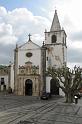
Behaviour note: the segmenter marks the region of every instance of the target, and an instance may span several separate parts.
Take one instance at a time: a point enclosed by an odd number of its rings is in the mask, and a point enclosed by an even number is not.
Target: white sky
[[[44,40],[44,35],[45,27],[48,31],[49,30],[51,25],[54,13],[56,7],[61,27],[64,27],[65,30],[67,35],[68,56],[68,64],[71,68],[72,67],[75,65],[81,66],[82,68],[82,13],[82,0],[48,0],[47,5],[39,7],[39,11],[36,10],[36,16],[34,12],[29,10],[27,6],[27,8],[20,6],[20,8],[16,8],[11,10],[8,10],[3,6],[0,7],[0,54],[1,52],[0,57],[1,57],[0,64],[8,64],[9,61],[12,61],[13,51],[14,48],[16,43],[21,44],[27,41],[28,39],[28,34],[31,33],[32,35],[32,40],[36,43],[40,45],[41,45],[43,40]],[[37,3],[36,6],[37,8]]]

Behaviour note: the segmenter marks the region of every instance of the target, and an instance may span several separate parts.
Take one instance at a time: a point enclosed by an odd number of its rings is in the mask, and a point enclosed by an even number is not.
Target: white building
[[[9,86],[9,66],[0,65],[0,91],[4,91],[8,90]]]
[[[49,32],[45,31],[45,42],[44,42],[42,47],[39,46],[31,41],[30,36],[29,34],[29,38],[28,42],[27,42],[21,46],[17,46],[16,44],[16,48],[14,52],[14,72],[13,69],[11,75],[12,82],[11,88],[13,85],[14,87],[15,94],[20,95],[33,95],[37,96],[41,94],[45,89],[47,92],[51,92],[51,94],[55,94],[56,95],[60,94],[63,95],[63,94],[59,88],[57,88],[55,80],[52,79],[52,77],[46,76],[46,74],[45,73],[48,67],[54,67],[56,68],[61,67],[66,65],[67,61],[67,53],[66,38],[66,34],[64,30],[62,30],[59,21],[58,16],[56,10],[55,12],[51,27]]]
[[[57,14],[56,10],[55,13],[52,23],[51,28],[49,32],[46,31],[45,34],[45,46],[47,47],[46,54],[46,70],[49,66],[57,68],[59,67],[60,69],[61,67],[66,65],[67,61],[67,51],[66,40],[66,36],[67,38],[65,31],[61,29],[61,28]],[[55,81],[51,78],[53,77],[48,77],[47,75],[46,80],[46,88],[47,92],[52,92],[52,94],[59,94],[63,95],[63,93],[60,88],[59,90],[56,86],[56,85]]]

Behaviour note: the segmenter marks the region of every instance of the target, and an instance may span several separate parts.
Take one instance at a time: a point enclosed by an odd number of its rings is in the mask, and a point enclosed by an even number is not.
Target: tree
[[[59,69],[53,68],[48,68],[48,69],[47,73],[54,79],[56,79],[57,86],[62,89],[62,90],[65,94],[66,102],[68,103],[72,103],[74,98],[74,94],[77,93],[78,89],[79,90],[82,80],[81,75],[81,69],[76,67],[76,65],[73,70],[72,70],[67,67],[57,68]]]

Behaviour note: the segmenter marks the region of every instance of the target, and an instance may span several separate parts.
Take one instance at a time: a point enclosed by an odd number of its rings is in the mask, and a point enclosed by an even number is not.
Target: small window
[[[4,85],[5,81],[4,83],[4,78],[1,78],[1,85]]]
[[[47,60],[48,62],[48,58],[47,56]]]
[[[31,52],[27,52],[29,53],[26,53],[27,58],[28,57],[32,57],[32,53]]]
[[[52,35],[52,40],[51,38],[52,42],[52,43],[56,43],[57,39],[56,35]]]

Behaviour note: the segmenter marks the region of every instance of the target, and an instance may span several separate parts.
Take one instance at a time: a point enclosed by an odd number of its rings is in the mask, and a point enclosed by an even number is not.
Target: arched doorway
[[[28,79],[25,81],[25,95],[27,95],[31,96],[32,94],[32,84],[33,86],[32,80]]]
[[[50,82],[50,93],[53,95],[59,95],[59,88],[58,88],[56,83],[56,79],[51,79]]]

